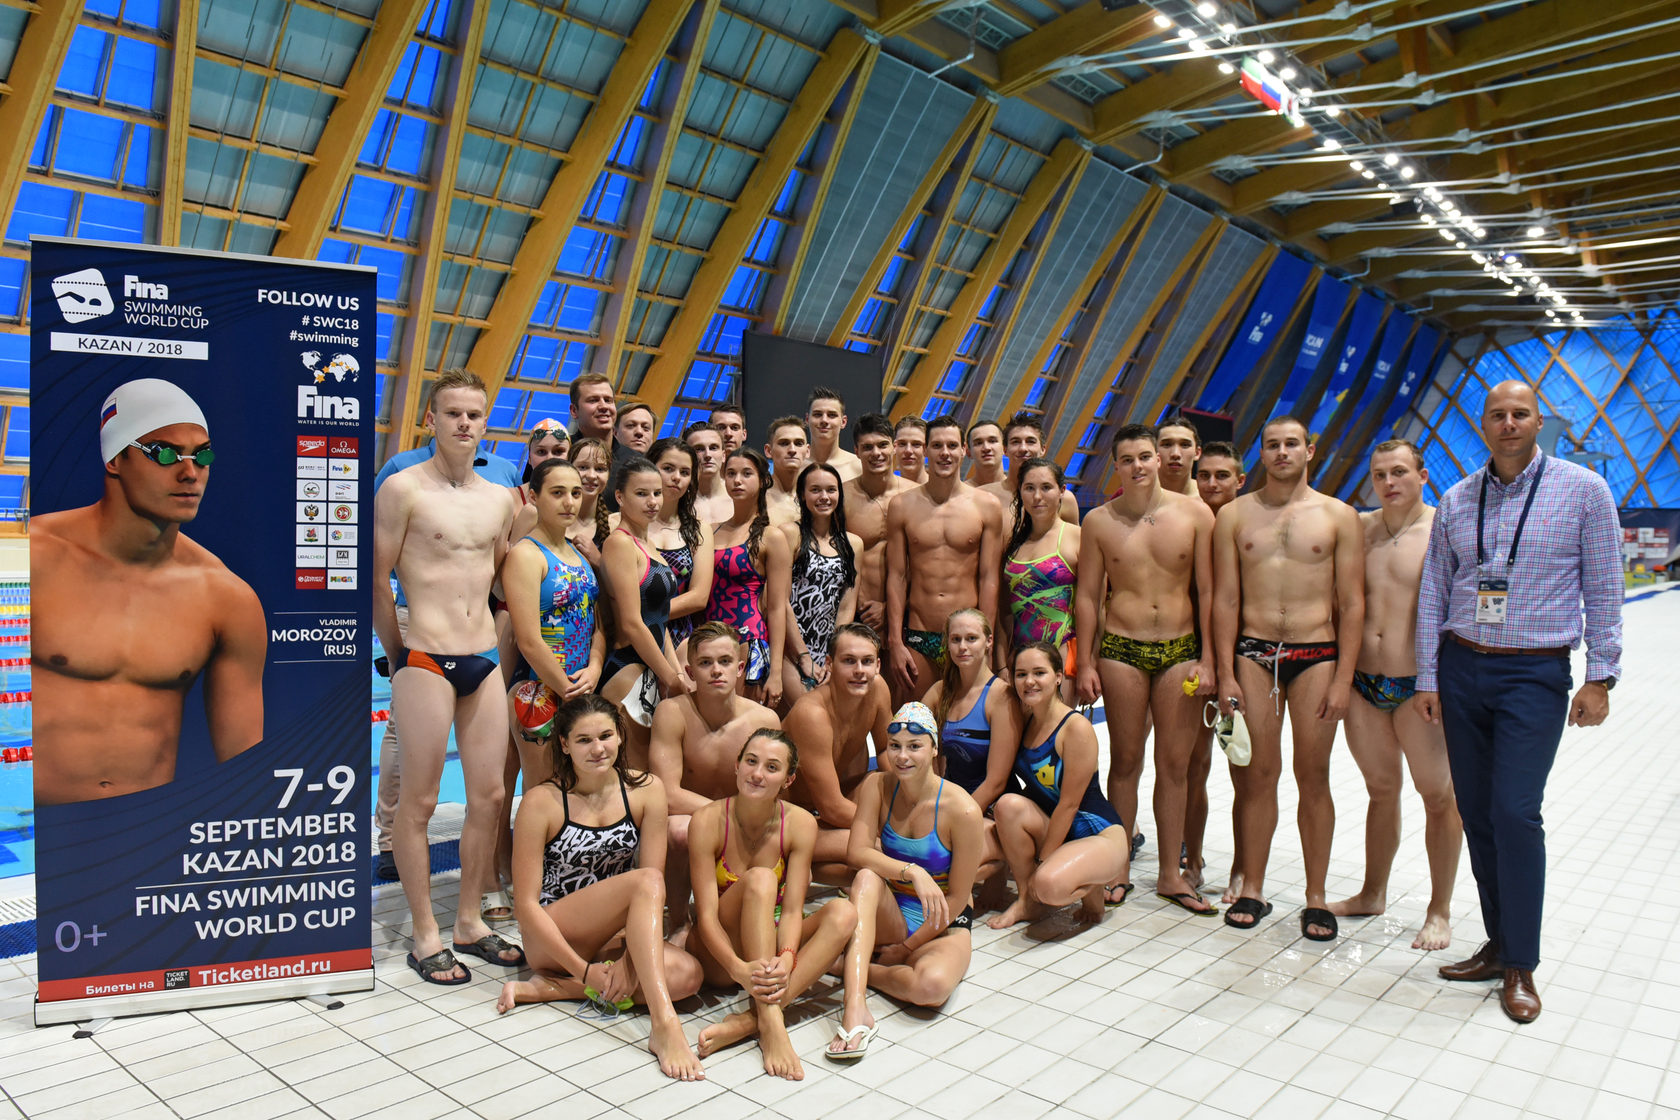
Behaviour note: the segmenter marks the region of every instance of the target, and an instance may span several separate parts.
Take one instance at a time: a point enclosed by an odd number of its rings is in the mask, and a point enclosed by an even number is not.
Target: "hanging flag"
[[[1244,59],[1240,74],[1240,83],[1243,90],[1275,112],[1288,118],[1299,126],[1302,122],[1299,112],[1297,97],[1282,79],[1273,74],[1252,56]]]

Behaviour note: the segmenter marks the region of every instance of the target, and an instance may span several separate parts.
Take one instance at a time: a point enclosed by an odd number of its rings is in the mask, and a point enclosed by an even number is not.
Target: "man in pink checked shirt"
[[[1536,445],[1542,422],[1536,392],[1523,381],[1505,381],[1491,389],[1483,407],[1482,430],[1491,453],[1489,463],[1449,489],[1442,499],[1426,553],[1418,609],[1418,704],[1426,719],[1443,722],[1452,774],[1488,939],[1472,958],[1439,968],[1442,978],[1457,981],[1502,980],[1501,1007],[1516,1023],[1532,1022],[1542,1010],[1532,974],[1538,960],[1546,859],[1540,804],[1564,725],[1594,726],[1604,722],[1619,673],[1623,587],[1620,528],[1615,502],[1605,481],[1589,469],[1543,454]],[[1588,647],[1586,681],[1571,699],[1570,650],[1584,638]]]

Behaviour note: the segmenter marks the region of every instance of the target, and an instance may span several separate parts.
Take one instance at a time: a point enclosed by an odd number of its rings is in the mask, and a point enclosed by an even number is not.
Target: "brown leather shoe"
[[[1508,968],[1503,971],[1503,982],[1500,998],[1502,1008],[1508,1017],[1518,1023],[1529,1023],[1535,1020],[1541,1012],[1542,1006],[1535,987],[1531,970]]]
[[[1441,966],[1438,970],[1439,977],[1451,981],[1481,981],[1499,979],[1503,973],[1499,952],[1490,939],[1484,942],[1474,955],[1465,960]]]

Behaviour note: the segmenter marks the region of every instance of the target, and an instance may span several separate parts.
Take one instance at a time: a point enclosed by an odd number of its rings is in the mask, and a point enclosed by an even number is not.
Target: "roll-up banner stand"
[[[376,321],[375,270],[227,254],[38,238],[31,241],[31,618],[38,954],[37,1025],[250,1001],[347,992],[373,987],[368,841],[371,606],[371,503]]]

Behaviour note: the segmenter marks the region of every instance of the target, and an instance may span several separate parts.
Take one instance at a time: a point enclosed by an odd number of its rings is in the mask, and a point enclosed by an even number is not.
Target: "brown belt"
[[[1446,637],[1458,644],[1481,654],[1507,656],[1568,656],[1570,652],[1569,647],[1525,648],[1488,646],[1463,637],[1456,632],[1448,631]]]

